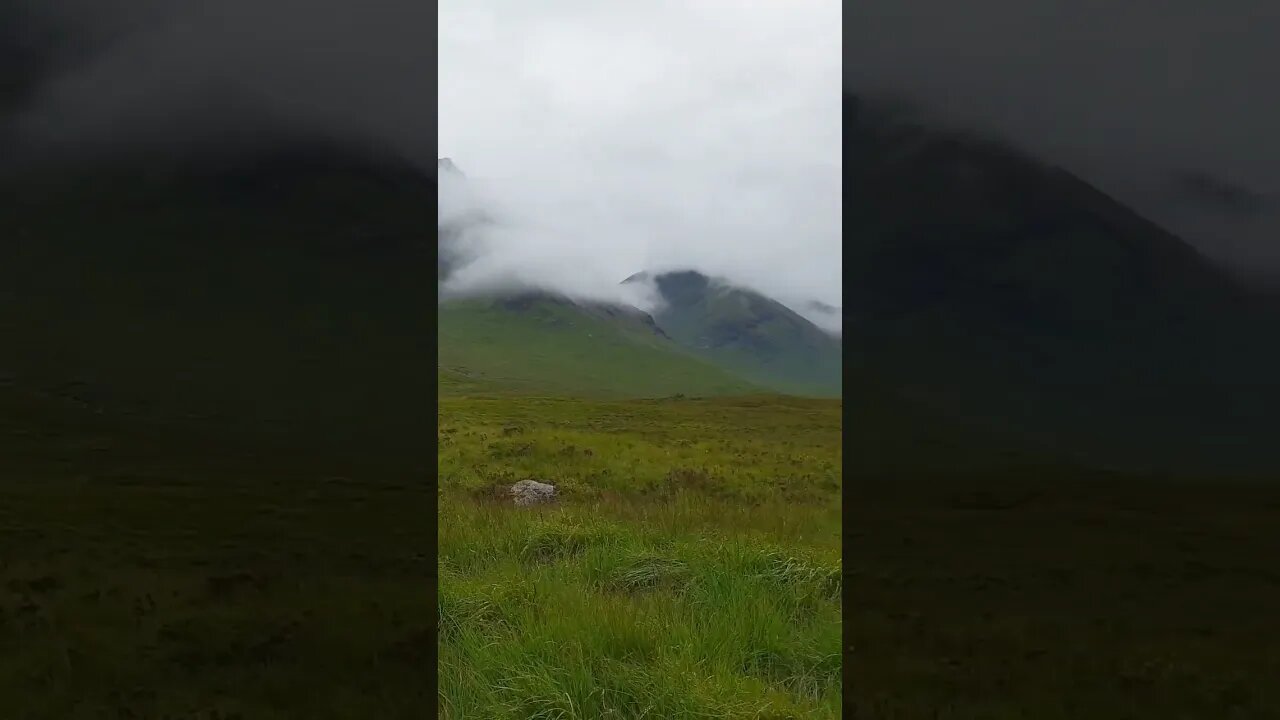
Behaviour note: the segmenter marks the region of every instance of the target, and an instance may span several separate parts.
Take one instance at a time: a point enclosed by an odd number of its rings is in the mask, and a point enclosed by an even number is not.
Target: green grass
[[[682,717],[835,718],[840,709],[840,402],[768,397],[700,400],[600,401],[510,397],[442,399],[440,407],[439,592],[440,711],[448,718],[678,718]],[[556,483],[564,497],[555,507],[520,510],[501,498],[500,490],[523,477]]]

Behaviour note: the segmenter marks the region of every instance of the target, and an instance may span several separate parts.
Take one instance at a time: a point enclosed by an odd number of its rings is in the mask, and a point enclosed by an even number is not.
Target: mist
[[[9,0],[0,17],[10,23],[4,34],[28,76],[16,80],[17,105],[6,119],[7,155],[11,162],[151,153],[162,154],[207,149],[223,152],[247,149],[285,137],[309,136],[393,154],[428,169],[433,151],[434,99],[429,96],[435,58],[430,44],[421,41],[431,24],[429,4],[405,0],[358,3],[329,0],[226,0],[213,3],[148,0]]]
[[[471,260],[447,284],[457,292],[480,288],[538,287],[580,297],[642,305],[634,284],[619,285],[635,272],[692,269],[764,292],[804,312],[808,300],[841,305],[841,7],[838,2],[750,3],[720,1],[599,7],[585,2],[518,3],[447,0],[439,5],[439,155],[453,159],[474,189],[468,202],[482,202],[494,218],[466,238]],[[456,198],[442,185],[442,207]]]
[[[1239,275],[1258,282],[1280,282],[1280,143],[1273,138],[1280,116],[1272,68],[1280,66],[1280,4],[1264,0],[1228,0],[1217,4],[1182,0],[1137,0],[1120,4],[1091,0],[977,0],[963,4],[936,0],[863,0],[850,6],[845,43],[846,84],[853,92],[888,93],[907,99],[948,122],[1000,136],[1075,173],[1179,235]],[[1223,203],[1224,192],[1202,192],[1207,185],[1235,189],[1229,194],[1254,201]],[[1189,187],[1183,180],[1189,174],[1208,180]]]

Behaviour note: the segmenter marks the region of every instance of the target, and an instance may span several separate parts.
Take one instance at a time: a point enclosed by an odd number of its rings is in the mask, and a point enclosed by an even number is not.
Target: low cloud
[[[35,159],[149,151],[169,153],[201,148],[227,150],[273,141],[280,135],[307,135],[389,151],[427,167],[435,150],[430,135],[435,105],[428,86],[436,61],[421,35],[431,26],[430,4],[407,0],[356,3],[337,0],[221,0],[217,2],[161,2],[157,0],[11,0],[5,18],[13,21],[6,43],[24,60],[18,106],[9,120],[9,155]]]
[[[640,270],[697,269],[796,303],[815,299],[839,306],[841,294],[841,105],[840,2],[785,3],[661,2],[603,10],[583,2],[525,3],[448,0],[440,4],[440,153],[455,160],[497,221],[470,238],[475,258],[450,281],[453,289],[514,284],[551,288],[571,295],[642,303],[621,281]]]

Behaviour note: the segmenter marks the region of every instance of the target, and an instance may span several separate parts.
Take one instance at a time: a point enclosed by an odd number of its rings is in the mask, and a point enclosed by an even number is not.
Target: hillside
[[[752,384],[686,353],[651,324],[652,320],[638,310],[578,303],[549,294],[529,293],[499,298],[477,298],[442,302],[438,311],[439,366],[443,383],[442,390],[509,391],[539,394],[608,397],[657,397],[677,394],[718,395],[758,391]]]
[[[1277,459],[1267,449],[1275,386],[1270,369],[1280,357],[1280,317],[1180,240],[1078,179],[989,139],[933,127],[850,96],[846,101],[849,189],[845,212],[846,266],[845,329],[851,364],[950,414],[993,421],[1043,436],[1096,461],[1175,466],[1188,461],[1223,469],[1232,462],[1261,467]]]
[[[656,318],[628,305],[570,300],[548,290],[513,289],[466,300],[439,295],[439,378],[447,392],[498,390],[600,397],[648,397],[677,394],[718,395],[770,390],[807,395],[839,396],[841,372],[838,341],[783,305],[748,290],[716,286],[698,273],[671,273],[660,276],[658,286],[666,302]],[[452,272],[470,260],[468,234],[494,221],[466,195],[466,176],[450,159],[440,158],[436,169],[442,196],[438,228],[438,282],[443,287]]]
[[[97,411],[272,435],[343,453],[376,447],[385,452],[411,453],[429,419],[421,403],[432,395],[430,298],[420,285],[429,257],[431,186],[424,174],[385,157],[314,143],[302,143],[244,155],[141,158],[90,166],[29,171],[4,178],[0,225],[10,230],[0,240],[0,332],[0,367],[19,387],[71,397]],[[376,427],[353,420],[375,409],[381,417]]]
[[[652,278],[664,303],[655,313],[654,320],[667,335],[696,354],[766,387],[799,395],[839,396],[841,391],[842,368],[840,339],[821,330],[808,320],[782,304],[759,293],[723,282],[715,281],[696,271],[679,271],[658,274]],[[635,282],[647,276],[639,273],[625,282]]]

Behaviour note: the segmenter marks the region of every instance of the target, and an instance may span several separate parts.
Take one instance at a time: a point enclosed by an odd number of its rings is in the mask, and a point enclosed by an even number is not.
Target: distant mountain
[[[1277,423],[1274,407],[1280,316],[1182,241],[1074,176],[988,138],[934,127],[849,95],[846,105],[845,293],[846,337],[855,366],[948,412],[1041,433],[1068,449],[1101,457],[1176,465],[1187,457],[1224,466],[1262,453]]]
[[[377,447],[388,453],[416,453],[429,416],[421,404],[434,393],[430,378],[434,325],[422,276],[430,256],[432,184],[426,173],[387,154],[325,141],[296,140],[231,155],[200,151],[173,157],[122,156],[107,162],[35,168],[0,179],[0,228],[0,337],[0,371],[9,373],[17,386],[83,403],[95,412],[271,435],[334,452]],[[379,423],[359,421],[376,412]]]
[[[440,173],[446,173],[461,177],[465,177],[462,173],[450,158],[438,158],[437,171]]]
[[[427,464],[419,446],[429,429],[434,322],[422,280],[434,231],[429,214],[436,188],[424,169],[383,148],[300,131],[264,114],[210,103],[201,139],[156,150],[129,142],[84,152],[72,143],[37,145],[18,133],[15,119],[47,82],[132,30],[133,15],[85,6],[69,16],[55,4],[0,0],[0,377],[7,392],[70,412],[94,413],[104,427],[151,424],[270,438],[295,451],[325,458],[346,457]]]
[[[658,397],[678,394],[715,395],[757,393],[764,390],[722,368],[690,355],[658,329],[649,315],[634,308],[576,301],[547,292],[520,292],[507,295],[442,301],[438,309],[439,366],[442,392],[517,392],[554,395],[606,397]]]
[[[815,395],[839,395],[841,391],[842,369],[840,340],[823,331],[790,308],[757,292],[712,279],[697,271],[665,272],[651,277],[645,273],[634,275],[625,282],[652,280],[663,302],[653,316],[658,326],[677,342],[699,355],[759,384],[792,393]]]
[[[834,335],[838,335],[842,332],[843,320],[843,312],[841,308],[818,301],[811,300],[797,307],[797,311],[823,330]]]
[[[466,387],[463,377],[501,387],[595,395],[714,394],[772,391],[817,395],[840,394],[839,342],[790,309],[757,293],[714,283],[697,273],[673,273],[657,277],[657,288],[667,301],[656,318],[632,306],[569,299],[552,292],[519,289],[468,300],[440,296],[440,367],[447,382]],[[439,280],[443,283],[467,256],[467,234],[492,221],[481,211],[460,202],[441,217],[439,229]],[[438,169],[441,184],[465,178],[451,161],[439,158]]]

